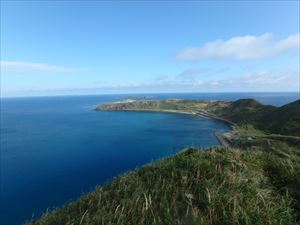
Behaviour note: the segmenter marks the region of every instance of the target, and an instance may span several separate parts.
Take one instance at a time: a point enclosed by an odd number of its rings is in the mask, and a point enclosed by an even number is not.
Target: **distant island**
[[[185,224],[192,225],[255,224],[264,225],[283,224],[290,225],[299,223],[300,217],[300,100],[278,107],[263,104],[253,99],[242,99],[235,101],[210,101],[173,99],[163,100],[136,100],[129,99],[122,101],[98,105],[95,110],[100,111],[120,110],[125,111],[155,111],[160,112],[183,113],[208,117],[229,123],[233,128],[230,132],[221,133],[216,130],[216,135],[224,146],[219,146],[202,149],[188,146],[179,153],[120,176],[112,181],[73,202],[61,208],[45,214],[39,219],[28,224],[150,224]]]

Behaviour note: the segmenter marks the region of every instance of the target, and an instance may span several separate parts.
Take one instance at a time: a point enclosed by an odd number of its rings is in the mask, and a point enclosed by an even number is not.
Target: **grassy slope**
[[[289,148],[281,149],[285,154],[280,155],[258,149],[245,150],[222,148],[215,148],[204,151],[198,151],[194,149],[189,149],[172,157],[161,160],[130,173],[123,175],[93,192],[62,208],[47,214],[33,224],[53,224],[57,225],[64,224],[143,224],[218,224],[222,225],[231,224],[296,224],[295,215],[299,214],[299,199],[300,182],[299,177],[300,165],[299,158],[292,153],[298,150]]]
[[[251,124],[255,127],[259,129],[264,130],[270,133],[280,134],[284,134],[296,136],[300,136],[300,100],[290,103],[281,107],[276,107],[268,105],[264,105],[260,103],[253,99],[241,99],[231,103],[229,106],[217,112],[217,114],[240,125],[245,124]]]
[[[265,124],[265,128],[270,131],[274,133],[288,134],[298,136],[300,136],[300,100],[293,102],[283,106],[277,109],[268,115],[264,117]]]
[[[267,114],[271,114],[269,113],[276,109],[275,107],[267,105],[264,105],[260,103],[253,99],[241,99],[231,103],[229,106],[219,112],[218,114],[236,123],[241,124],[251,124],[255,126],[256,126],[260,125],[262,118]]]

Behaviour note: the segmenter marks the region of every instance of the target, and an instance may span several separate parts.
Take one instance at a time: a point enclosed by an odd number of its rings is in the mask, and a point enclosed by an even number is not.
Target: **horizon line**
[[[169,94],[208,94],[237,93],[263,93],[289,93],[293,93],[298,94],[298,98],[300,99],[300,90],[298,91],[226,91],[214,92],[216,91],[208,92],[160,92],[156,92],[150,93],[152,92],[138,93],[111,93],[91,94],[68,94],[48,95],[30,95],[10,96],[1,96],[0,94],[0,99],[9,98],[24,98],[53,97],[63,97],[82,96],[98,96],[117,95],[150,95]]]

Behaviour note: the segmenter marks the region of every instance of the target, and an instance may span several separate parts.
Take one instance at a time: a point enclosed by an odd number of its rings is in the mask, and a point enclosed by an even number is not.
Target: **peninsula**
[[[230,101],[207,101],[185,100],[176,99],[158,100],[137,100],[127,99],[127,100],[110,103],[106,104],[98,105],[96,108],[97,111],[106,110],[110,110],[133,111],[152,111],[163,112],[180,113],[196,115],[200,115],[222,120],[227,121],[224,118],[218,117],[218,112],[226,108],[230,105]],[[231,124],[233,123],[228,121],[227,122]]]
[[[269,135],[269,137],[284,137],[298,140],[300,135],[300,100],[287,104],[281,107],[277,107],[269,105],[265,105],[253,99],[241,99],[234,101],[222,101],[186,100],[175,99],[159,100],[135,100],[127,99],[127,100],[104,104],[98,105],[94,110],[101,111],[147,111],[166,112],[191,114],[197,116],[203,116],[223,121],[227,123],[232,127],[232,131],[223,133],[216,133],[216,137],[219,139],[221,143],[231,143],[232,145],[236,145],[236,140],[240,138],[240,133],[244,134],[244,138],[248,138],[252,139],[254,135],[264,136]]]

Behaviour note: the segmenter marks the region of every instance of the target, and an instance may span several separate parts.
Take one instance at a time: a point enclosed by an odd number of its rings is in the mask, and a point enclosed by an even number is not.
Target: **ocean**
[[[1,224],[10,225],[20,224],[38,216],[43,212],[60,206],[92,190],[98,185],[102,184],[125,172],[139,167],[152,161],[175,154],[183,148],[189,146],[207,147],[217,145],[217,141],[213,134],[215,130],[224,131],[229,129],[228,125],[222,122],[205,118],[181,114],[149,112],[97,112],[92,109],[98,104],[125,99],[129,95],[101,95],[97,96],[64,96],[42,97],[1,98],[1,199],[0,218]],[[196,93],[194,94],[143,94],[157,99],[175,98],[188,99],[233,100],[241,98],[254,98],[264,103],[279,106],[298,99],[298,93]]]

